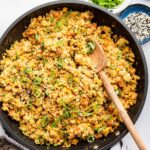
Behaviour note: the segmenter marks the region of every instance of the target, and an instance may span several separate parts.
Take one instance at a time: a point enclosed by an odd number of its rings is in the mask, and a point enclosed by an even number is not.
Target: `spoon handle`
[[[123,106],[116,93],[114,90],[114,89],[105,73],[103,72],[105,71],[102,71],[98,73],[99,76],[103,83],[104,87],[105,87],[108,94],[117,108],[120,115],[124,122],[124,123],[128,129],[137,145],[140,150],[147,150],[146,146],[143,141],[139,134],[135,128],[133,123],[127,112]]]

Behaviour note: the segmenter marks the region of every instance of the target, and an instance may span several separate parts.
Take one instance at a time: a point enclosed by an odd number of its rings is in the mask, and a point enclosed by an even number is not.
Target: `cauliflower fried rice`
[[[23,38],[19,41],[14,42],[11,46],[9,50],[6,50],[0,63],[0,68],[1,72],[0,77],[0,100],[2,104],[2,110],[7,111],[10,117],[19,122],[20,126],[19,127],[23,134],[34,140],[36,144],[45,144],[57,146],[62,144],[65,147],[69,147],[73,144],[75,145],[81,140],[86,140],[89,142],[93,142],[93,141],[116,131],[121,121],[117,110],[107,94],[103,86],[101,81],[96,74],[96,70],[91,61],[88,55],[94,50],[94,44],[86,39],[95,39],[102,45],[107,59],[107,65],[104,70],[110,80],[124,107],[127,109],[136,103],[137,96],[136,89],[139,78],[133,65],[135,63],[134,54],[129,46],[129,42],[124,38],[114,34],[109,26],[99,26],[91,21],[94,16],[90,11],[81,12],[68,10],[66,7],[61,10],[52,10],[44,16],[39,16],[30,20],[32,21],[23,34]]]

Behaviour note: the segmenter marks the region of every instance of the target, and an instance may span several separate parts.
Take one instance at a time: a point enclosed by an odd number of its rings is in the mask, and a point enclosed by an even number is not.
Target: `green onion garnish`
[[[38,77],[37,76],[34,80],[34,84],[39,85],[41,84],[42,79]]]
[[[87,137],[87,141],[90,143],[94,142],[95,140],[94,136],[92,135],[91,135]]]
[[[87,43],[87,47],[88,49],[87,54],[92,54],[95,48],[95,44],[93,42],[89,42]]]
[[[42,120],[41,121],[41,126],[44,128],[49,124],[50,120],[47,116],[43,116]]]
[[[25,67],[27,68],[24,69],[24,73],[27,74],[31,74],[32,72],[32,68]]]

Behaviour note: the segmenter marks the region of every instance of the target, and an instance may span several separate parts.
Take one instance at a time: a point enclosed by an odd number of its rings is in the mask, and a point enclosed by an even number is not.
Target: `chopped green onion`
[[[73,76],[71,75],[70,74],[67,80],[67,81],[70,85],[73,81]]]
[[[34,80],[34,84],[39,85],[41,84],[42,79],[38,77],[37,76]]]
[[[12,78],[13,82],[16,82],[18,80],[16,79],[18,78],[14,77]]]
[[[55,121],[50,125],[55,128],[56,128],[58,123],[62,120],[62,116],[58,117],[60,118],[55,119]]]
[[[94,136],[92,135],[91,135],[87,137],[87,141],[90,143],[94,142],[95,140]]]
[[[32,68],[27,68],[27,67],[24,69],[24,73],[27,74],[31,74],[32,72]]]
[[[15,61],[19,59],[19,54],[18,56],[17,52],[15,52],[15,58],[12,60]]]
[[[38,98],[39,97],[41,96],[41,92],[40,89],[35,89],[34,94],[34,96]]]
[[[96,132],[99,133],[103,131],[106,127],[102,127],[95,129]]]
[[[91,0],[91,1],[100,6],[107,8],[115,8],[113,7],[117,6],[123,2],[123,0]]]
[[[92,42],[88,42],[87,47],[88,49],[87,54],[92,54],[95,49],[95,44]]]
[[[63,68],[62,59],[58,59],[56,63],[56,65],[58,69],[62,69]]]
[[[68,17],[72,12],[72,10],[67,11],[65,14],[64,12],[64,17]]]
[[[22,77],[21,80],[23,83],[27,83],[29,79],[26,77]]]
[[[65,103],[63,100],[60,100],[59,103],[59,105],[63,106],[65,109],[70,110],[70,109]]]
[[[41,49],[44,50],[45,48],[45,43],[43,41],[41,44]]]
[[[43,116],[43,117],[41,121],[41,126],[44,128],[49,124],[50,120],[48,117],[49,116]]]
[[[121,96],[121,89],[119,87],[116,91],[115,89],[116,94],[119,96]]]
[[[29,100],[28,104],[27,102],[27,106],[30,110],[31,109],[33,105],[32,104],[32,100]]]
[[[36,33],[35,36],[36,41],[38,41],[39,37],[38,33],[37,35]]]
[[[86,114],[85,112],[83,116],[87,117],[93,115],[93,112],[87,112]]]
[[[81,90],[80,92],[79,90],[79,95],[85,94],[83,93],[85,92]]]
[[[122,57],[122,52],[120,50],[118,53],[117,59],[120,60]]]
[[[8,94],[4,93],[3,96],[4,97]]]
[[[46,89],[45,95],[48,96],[49,96],[49,93]]]
[[[53,17],[51,17],[50,20],[52,22],[54,22],[55,18]]]
[[[55,27],[56,29],[59,28],[63,26],[63,22],[61,20],[57,22],[56,23]]]
[[[59,144],[54,144],[54,147],[57,147],[58,145]]]
[[[42,60],[43,59],[42,56],[37,56],[36,59],[38,60]]]
[[[48,63],[48,61],[45,57],[43,60],[43,63],[44,65]]]
[[[63,114],[63,118],[67,118],[71,117],[71,115],[70,111],[65,110]]]
[[[61,40],[58,40],[56,44],[57,44],[58,47],[62,47],[63,45],[63,39],[59,39]]]
[[[110,69],[113,69],[111,70],[115,69],[114,65],[112,64],[110,64]]]

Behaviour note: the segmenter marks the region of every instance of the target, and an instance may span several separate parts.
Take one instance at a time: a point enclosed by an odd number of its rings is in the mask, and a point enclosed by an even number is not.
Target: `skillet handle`
[[[133,123],[127,112],[123,106],[116,93],[114,90],[114,89],[105,73],[102,71],[98,73],[99,76],[103,83],[104,87],[105,87],[108,94],[118,110],[119,113],[121,117],[124,122],[124,123],[128,129],[134,140],[140,150],[147,150],[146,146],[143,141],[139,134],[135,128]]]

